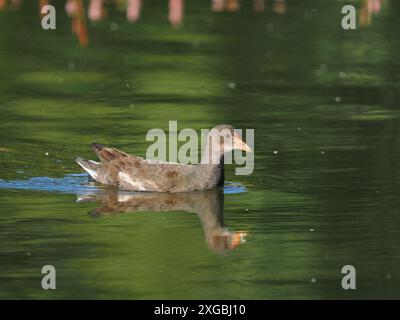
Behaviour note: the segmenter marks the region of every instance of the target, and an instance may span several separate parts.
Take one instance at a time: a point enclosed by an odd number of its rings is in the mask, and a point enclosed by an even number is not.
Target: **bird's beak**
[[[246,143],[242,141],[241,137],[235,132],[234,131],[233,138],[233,148],[236,149],[242,150],[248,152],[252,152],[252,150]]]
[[[237,247],[237,246],[246,242],[246,241],[245,237],[249,234],[246,232],[233,232],[231,236],[230,250],[231,249],[233,249]]]

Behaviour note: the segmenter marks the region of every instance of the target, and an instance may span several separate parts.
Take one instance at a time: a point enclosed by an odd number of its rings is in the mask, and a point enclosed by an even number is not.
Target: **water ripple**
[[[61,178],[41,177],[35,177],[25,180],[9,180],[9,181],[0,179],[0,189],[13,189],[32,190],[52,192],[58,192],[68,194],[73,194],[91,192],[101,192],[105,189],[103,186],[90,182],[86,173],[81,173],[79,174],[68,174]],[[224,194],[235,194],[242,193],[247,191],[245,187],[239,183],[226,181],[224,188]]]

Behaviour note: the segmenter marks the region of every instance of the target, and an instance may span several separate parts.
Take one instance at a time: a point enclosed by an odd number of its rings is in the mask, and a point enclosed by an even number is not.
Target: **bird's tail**
[[[95,180],[97,180],[98,174],[101,167],[101,164],[97,162],[90,160],[88,160],[78,157],[74,160],[94,179]]]

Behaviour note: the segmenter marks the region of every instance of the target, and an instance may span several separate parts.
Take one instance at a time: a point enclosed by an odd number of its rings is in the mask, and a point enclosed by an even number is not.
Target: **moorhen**
[[[250,147],[242,141],[239,135],[235,132],[233,127],[229,125],[219,125],[210,130],[208,135],[206,144],[200,164],[190,165],[154,160],[149,160],[136,156],[127,154],[114,148],[107,147],[96,143],[92,143],[91,147],[100,159],[100,162],[76,158],[76,162],[95,180],[105,185],[110,185],[125,190],[160,192],[187,192],[201,190],[208,190],[218,186],[223,186],[224,182],[224,153],[230,152],[234,149],[246,151],[252,151]]]

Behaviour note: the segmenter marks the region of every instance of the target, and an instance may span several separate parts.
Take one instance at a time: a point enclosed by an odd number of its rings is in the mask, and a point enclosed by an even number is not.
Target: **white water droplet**
[[[118,30],[119,26],[117,23],[111,23],[110,25],[110,29],[111,31],[115,31]]]
[[[328,68],[327,64],[321,64],[320,66],[320,70],[323,71],[323,72],[327,70]]]
[[[268,23],[266,27],[267,31],[271,32],[274,31],[275,26],[274,25],[273,23]]]

